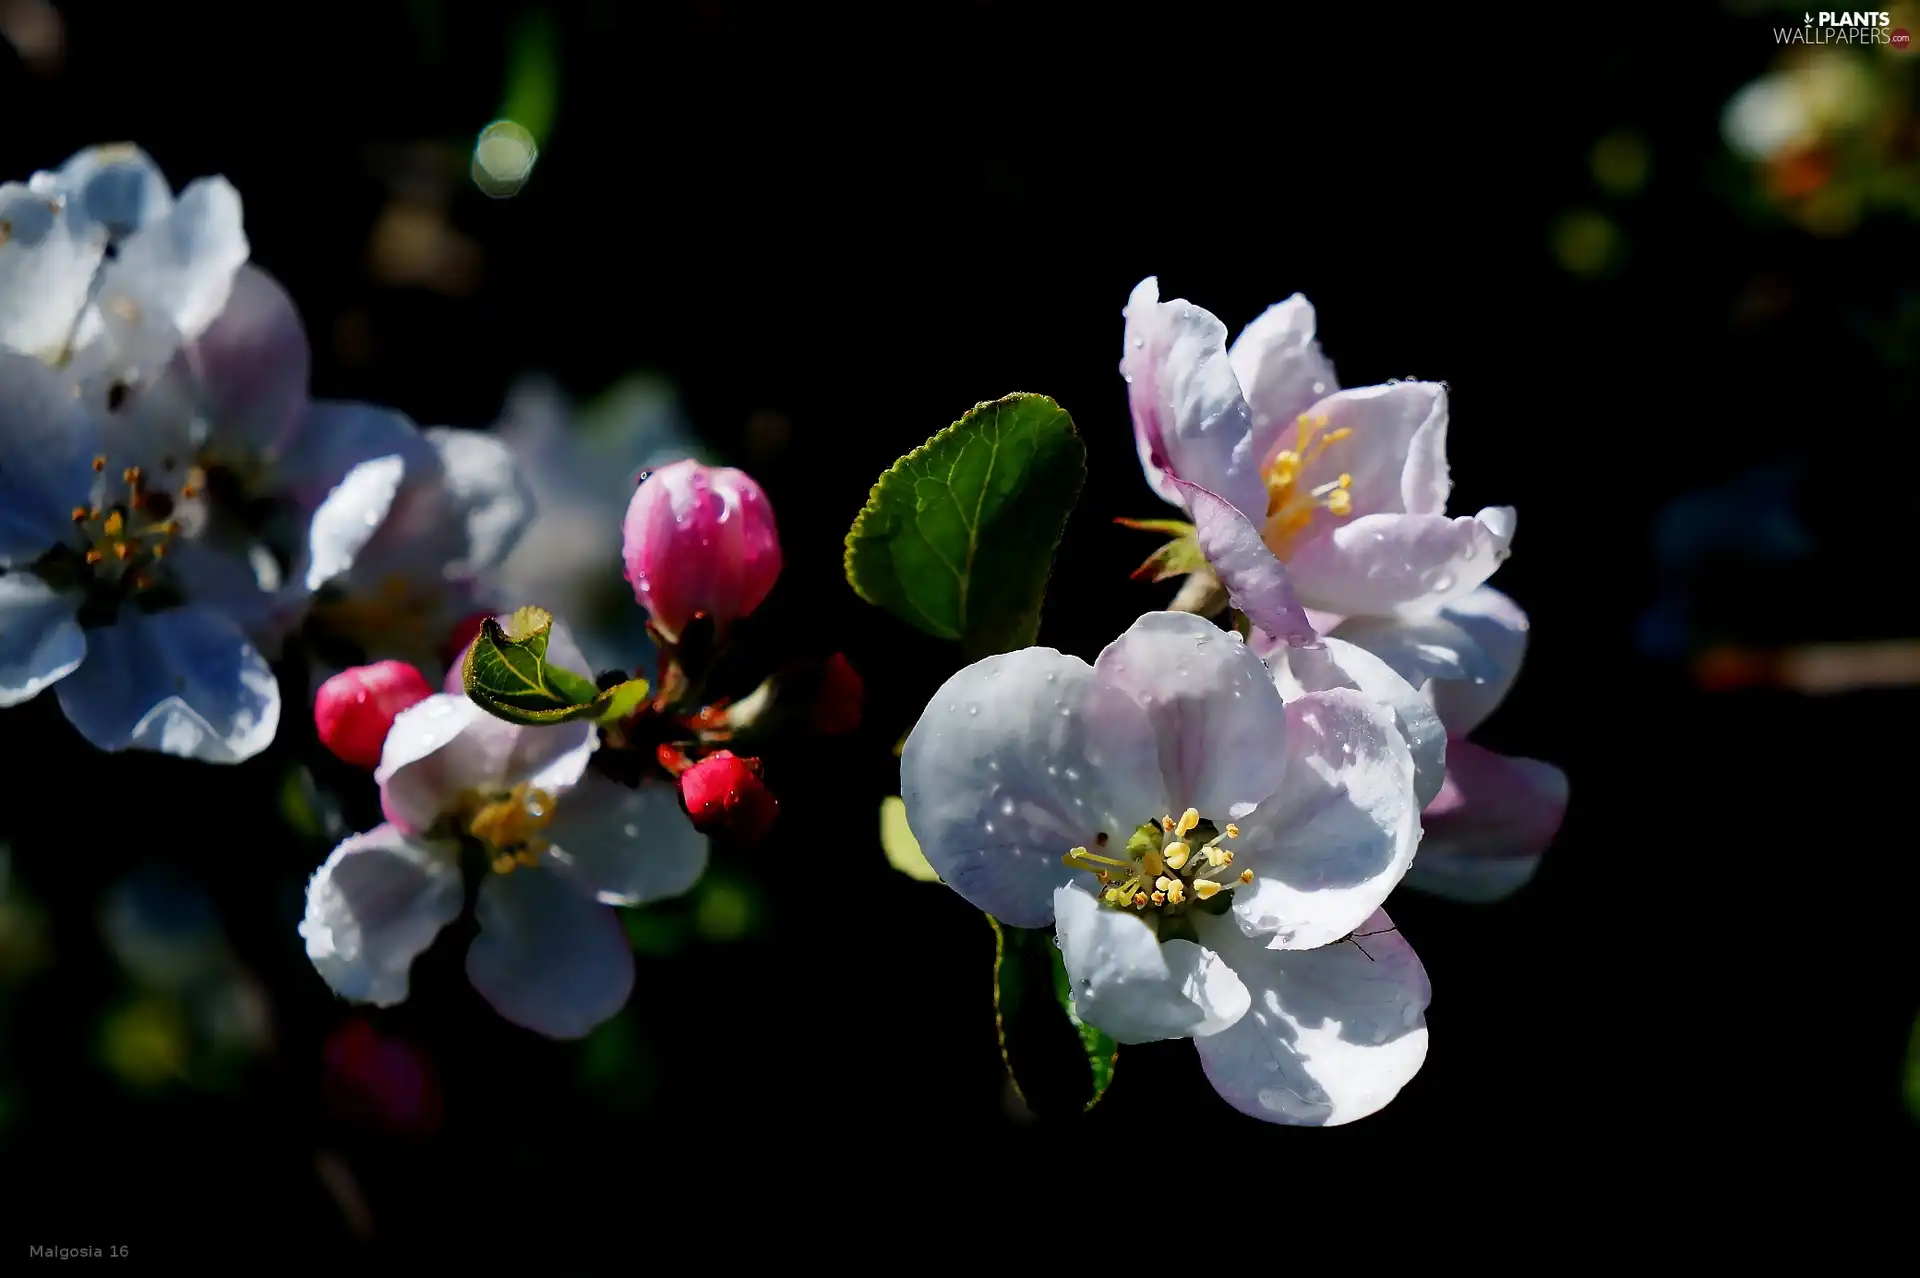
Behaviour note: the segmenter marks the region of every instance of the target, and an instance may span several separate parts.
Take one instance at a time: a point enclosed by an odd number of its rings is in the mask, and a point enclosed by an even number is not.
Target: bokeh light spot
[[[509,198],[519,193],[529,179],[538,156],[538,148],[533,135],[526,127],[512,120],[504,119],[490,124],[481,131],[474,149],[471,166],[472,179],[482,192],[492,198]]]

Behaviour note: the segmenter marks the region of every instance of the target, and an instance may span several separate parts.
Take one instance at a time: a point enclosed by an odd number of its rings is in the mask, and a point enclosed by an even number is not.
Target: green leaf
[[[523,607],[508,617],[505,626],[488,617],[464,657],[462,673],[467,696],[496,717],[521,725],[549,725],[584,719],[611,723],[636,711],[649,689],[644,679],[630,680],[602,691],[591,678],[547,662],[547,651],[553,620],[550,614],[538,607]]]
[[[1085,1112],[1099,1102],[1112,1080],[1120,1047],[1096,1028],[1083,1023],[1074,1011],[1065,964],[1050,930],[1008,927],[987,916],[996,936],[995,1007],[1002,1057],[1016,1088],[1029,1109],[1039,1116]]]
[[[899,796],[886,796],[882,801],[880,812],[880,838],[884,854],[891,866],[911,878],[927,882],[940,882],[939,876],[926,858],[908,823],[903,799]]]
[[[846,538],[845,570],[858,595],[934,636],[959,641],[970,659],[1032,645],[1037,635],[1043,596],[1056,547],[1085,481],[1085,448],[1068,414],[1046,395],[1018,394],[979,405],[900,460],[880,477]]]

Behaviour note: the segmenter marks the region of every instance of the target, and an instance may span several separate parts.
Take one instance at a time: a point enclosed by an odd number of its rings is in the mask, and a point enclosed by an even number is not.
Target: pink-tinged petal
[[[1354,617],[1339,627],[1338,636],[1375,654],[1416,687],[1423,687],[1450,736],[1463,739],[1488,718],[1514,685],[1525,654],[1529,627],[1527,615],[1508,597],[1491,587],[1483,586],[1431,613],[1382,617]]]
[[[1407,880],[1408,885],[1452,899],[1478,903],[1498,900],[1515,892],[1529,880],[1561,827],[1569,795],[1568,779],[1561,769],[1541,761],[1500,755],[1468,742],[1456,741],[1450,745],[1446,783],[1424,814],[1425,836]]]
[[[1282,699],[1291,702],[1306,693],[1342,688],[1355,690],[1389,709],[1402,736],[1406,739],[1415,765],[1415,799],[1422,807],[1438,794],[1445,776],[1447,731],[1431,703],[1422,693],[1378,656],[1354,644],[1329,636],[1320,650],[1281,649],[1267,657]]]
[[[1280,788],[1287,763],[1288,714],[1265,666],[1240,638],[1191,613],[1155,612],[1144,615],[1099,655],[1094,668],[1095,683],[1136,703],[1150,724],[1170,812],[1176,815],[1190,805],[1218,826],[1237,818]],[[1126,833],[1163,813],[1145,811],[1122,827]]]
[[[1097,689],[1093,670],[1085,662],[1050,649],[1032,648],[986,658],[956,673],[936,692],[905,743],[900,762],[901,793],[910,827],[930,865],[968,902],[1012,926],[1039,927],[1053,921],[1053,891],[1078,874],[1061,861],[1072,847],[1093,847],[1102,832],[1119,845],[1143,822],[1167,811],[1150,724],[1131,699]]]
[[[1281,431],[1294,423],[1299,415],[1339,388],[1333,366],[1321,351],[1316,338],[1315,310],[1303,295],[1297,294],[1271,307],[1241,332],[1229,350],[1229,360],[1252,411],[1252,456],[1263,460],[1270,454]]]
[[[388,819],[409,833],[430,829],[439,818],[450,813],[466,792],[506,790],[522,782],[554,794],[578,782],[599,739],[591,724],[577,722],[551,726],[523,727],[494,718],[465,697],[436,694],[400,713],[387,735],[379,768],[374,772]]]
[[[1432,997],[1424,966],[1382,909],[1355,928],[1353,939],[1305,951],[1264,949],[1216,919],[1202,931],[1203,941],[1215,945],[1251,992],[1250,1010],[1229,1028],[1195,1040],[1205,1074],[1222,1099],[1242,1112],[1265,1121],[1291,1125],[1334,1126],[1365,1118],[1387,1105],[1423,1066],[1429,1042],[1423,1014]]]
[[[274,454],[293,436],[306,410],[311,358],[305,329],[290,296],[273,278],[256,266],[246,265],[235,275],[225,306],[198,339],[183,348],[179,357],[196,381],[217,449],[259,450]]]
[[[1268,642],[1297,647],[1313,647],[1319,640],[1301,605],[1285,567],[1264,542],[1256,525],[1228,501],[1200,486],[1181,480],[1175,480],[1194,522],[1196,540],[1211,569],[1228,592],[1231,605],[1243,613],[1265,637],[1255,648],[1264,651]]]
[[[1266,937],[1275,948],[1309,949],[1330,943],[1360,925],[1383,902],[1406,873],[1420,841],[1419,807],[1415,800],[1413,759],[1389,709],[1360,692],[1339,688],[1304,694],[1288,704],[1286,779],[1280,790],[1240,822],[1240,836],[1231,842],[1237,865],[1253,872],[1253,882],[1233,889],[1232,913],[1245,933]]]
[[[1184,498],[1172,479],[1186,479],[1217,494],[1252,518],[1264,517],[1267,496],[1251,444],[1252,416],[1226,353],[1226,327],[1210,313],[1181,299],[1160,302],[1156,278],[1149,277],[1135,288],[1124,311],[1126,322],[1121,371],[1127,382],[1137,450],[1148,482],[1164,500],[1180,505]]]
[[[1483,583],[1509,555],[1514,531],[1514,509],[1496,506],[1471,517],[1450,518],[1440,515],[1372,514],[1339,525],[1293,549],[1286,563],[1304,604],[1353,616],[1433,609],[1468,593]]]
[[[480,931],[469,948],[466,967],[472,986],[506,1019],[552,1039],[580,1039],[621,1010],[631,993],[635,977],[633,955],[624,929],[614,911],[591,898],[590,890],[574,880],[550,858],[539,867],[489,875],[478,893],[475,912]]]
[[[1236,974],[1211,951],[1184,938],[1162,942],[1139,916],[1104,906],[1078,885],[1059,888],[1054,897],[1057,943],[1062,953],[1077,1016],[1121,1043],[1142,1043],[1218,1032],[1237,1021],[1248,1009],[1248,992]]]
[[[1292,491],[1302,493],[1349,476],[1352,515],[1359,516],[1386,513],[1438,514],[1444,511],[1447,486],[1445,436],[1448,413],[1446,389],[1439,383],[1409,381],[1340,391],[1320,400],[1287,428],[1284,423],[1261,460],[1264,469],[1271,466],[1277,450],[1289,450],[1301,458]],[[1407,502],[1408,474],[1418,476],[1412,487],[1416,504]]]

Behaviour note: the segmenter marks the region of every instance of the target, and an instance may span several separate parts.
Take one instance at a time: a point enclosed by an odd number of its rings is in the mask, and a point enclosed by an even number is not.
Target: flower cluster
[[[1427,1052],[1428,975],[1382,906],[1402,880],[1462,899],[1496,899],[1523,884],[1561,824],[1568,787],[1551,764],[1500,756],[1467,740],[1516,681],[1529,623],[1511,599],[1483,584],[1510,552],[1516,518],[1508,506],[1449,516],[1448,387],[1420,380],[1342,390],[1317,341],[1314,311],[1299,295],[1268,310],[1232,342],[1216,317],[1184,300],[1162,301],[1150,278],[1129,299],[1121,365],[1146,480],[1191,523],[1122,521],[1178,533],[1149,565],[1176,565],[1202,588],[1182,590],[1179,611],[1146,613],[1091,663],[1039,646],[985,658],[948,679],[908,737],[901,755],[902,798],[920,851],[939,878],[1006,927],[1053,927],[1077,1018],[1120,1044],[1190,1037],[1218,1094],[1245,1114],[1286,1124],[1344,1124],[1384,1107],[1418,1071]],[[1211,618],[1232,608],[1232,629]]]
[[[419,427],[392,409],[309,399],[309,344],[295,306],[271,276],[250,264],[239,194],[222,177],[196,179],[176,194],[144,151],[126,144],[84,150],[58,169],[0,187],[0,706],[18,704],[50,688],[78,733],[102,750],[141,749],[226,764],[255,756],[273,740],[281,721],[281,688],[271,666],[291,639],[323,666],[381,657],[432,663],[461,612],[473,611],[477,577],[509,551],[532,511],[507,449],[477,433]]]

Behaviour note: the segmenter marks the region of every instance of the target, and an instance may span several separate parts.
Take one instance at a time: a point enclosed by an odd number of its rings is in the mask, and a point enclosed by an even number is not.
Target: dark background
[[[527,6],[495,3],[224,7],[64,4],[64,62],[49,74],[0,52],[0,173],[20,179],[95,141],[138,140],[176,183],[222,172],[243,192],[254,259],[289,287],[315,340],[314,394],[391,402],[424,423],[488,425],[517,373],[543,369],[583,397],[641,366],[669,376],[710,448],[761,478],[778,512],[788,564],[776,605],[818,649],[844,648],[867,679],[867,727],[854,743],[769,758],[783,810],[777,839],[722,866],[755,902],[749,934],[644,956],[635,999],[602,1044],[554,1046],[498,1021],[465,985],[454,934],[417,966],[412,1001],[370,1022],[430,1062],[439,1121],[384,1122],[341,1100],[322,1044],[354,1016],[312,973],[295,934],[302,884],[329,842],[288,832],[277,807],[282,776],[313,749],[296,707],[271,753],[235,769],[89,754],[46,699],[6,717],[0,820],[17,883],[44,907],[52,956],[6,996],[4,1160],[29,1191],[2,1214],[8,1242],[134,1247],[147,1260],[232,1245],[245,1230],[298,1241],[285,1264],[338,1256],[620,1255],[626,1269],[666,1242],[834,1247],[899,1225],[972,1250],[995,1223],[1169,1236],[1362,1200],[1504,1202],[1620,1166],[1711,1183],[1739,1169],[1791,1182],[1913,1147],[1900,1081],[1919,994],[1906,903],[1916,885],[1911,688],[1809,698],[1784,690],[1704,691],[1684,658],[1712,639],[1754,646],[1912,636],[1913,347],[1891,325],[1914,295],[1914,220],[1883,211],[1834,236],[1771,215],[1720,138],[1721,106],[1776,54],[1767,16],[1698,6],[1526,8],[1523,15],[1346,7],[922,5],[912,13],[708,4],[556,6],[558,113],[524,192],[490,201],[466,178],[466,147],[498,111]],[[1008,1105],[992,1032],[988,927],[958,896],[891,872],[875,846],[873,810],[896,783],[891,749],[958,655],[859,603],[840,578],[840,538],[883,468],[974,403],[1020,389],[1054,395],[1088,440],[1090,480],[1061,550],[1041,641],[1086,657],[1172,591],[1126,579],[1154,542],[1109,520],[1163,513],[1138,474],[1117,367],[1126,294],[1147,273],[1238,327],[1293,290],[1308,294],[1344,385],[1419,375],[1452,385],[1454,510],[1518,506],[1516,554],[1493,581],[1530,611],[1535,639],[1518,689],[1477,740],[1564,767],[1574,799],[1538,880],[1510,903],[1476,909],[1400,893],[1389,906],[1433,976],[1430,1061],[1386,1112],[1331,1132],[1259,1126],[1215,1099],[1184,1042],[1126,1049],[1108,1099],[1082,1123],[1033,1125]],[[125,982],[99,940],[100,894],[156,859],[199,884],[272,1006],[271,1046],[214,1081],[132,1088],[101,1060],[99,1020]],[[1656,557],[1655,518],[1672,499],[1774,460],[1793,468],[1816,553],[1797,564],[1677,567]],[[452,284],[397,281],[370,245],[396,200],[431,207],[475,255]],[[1603,216],[1618,239],[1607,270],[1569,271],[1554,238],[1570,209]],[[1635,645],[1640,617],[1667,588],[1698,604],[1681,658]],[[1595,182],[1594,143],[1624,130],[1650,157],[1645,183],[1619,194]],[[371,784],[329,772],[364,817]]]

